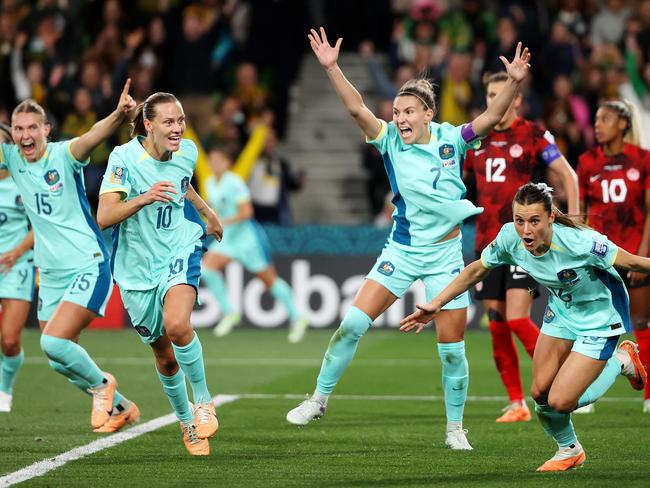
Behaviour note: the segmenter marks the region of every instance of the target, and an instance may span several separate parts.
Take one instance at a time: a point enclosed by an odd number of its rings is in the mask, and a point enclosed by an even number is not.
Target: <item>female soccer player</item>
[[[65,376],[79,389],[92,395],[91,425],[97,432],[112,432],[138,419],[140,414],[136,405],[125,398],[117,391],[117,383],[112,375],[101,371],[85,350],[77,342],[81,332],[95,317],[103,315],[112,287],[107,251],[102,237],[91,215],[83,183],[82,168],[88,164],[91,152],[115,131],[135,104],[128,92],[131,82],[127,80],[115,110],[80,137],[64,142],[48,142],[50,127],[43,108],[33,100],[24,100],[13,111],[11,128],[14,145],[0,144],[0,169],[8,169],[20,192],[24,206],[34,232],[34,262],[40,273],[38,304],[38,317],[42,331],[40,344],[53,369]]]
[[[2,315],[0,323],[1,350],[0,361],[0,412],[11,412],[13,385],[24,358],[24,354],[21,345],[21,333],[26,323],[34,291],[33,236],[18,189],[7,171],[0,169],[0,304],[2,308]],[[11,128],[0,123],[0,143],[11,143]]]
[[[580,155],[578,169],[580,185],[580,201],[582,213],[587,215],[589,225],[599,232],[603,233],[628,252],[646,256],[650,250],[650,153],[638,147],[639,127],[635,124],[637,120],[631,106],[621,101],[609,101],[600,105],[595,118],[595,135],[599,146]],[[616,267],[629,293],[632,324],[638,342],[641,359],[646,369],[650,368],[650,330],[648,326],[650,299],[650,276]],[[650,386],[646,385],[643,411],[650,413]]]
[[[149,344],[155,357],[157,370],[165,392],[179,419],[185,447],[191,455],[209,455],[210,447],[207,439],[216,433],[218,426],[214,405],[207,387],[201,344],[190,323],[190,316],[197,297],[201,257],[206,230],[196,210],[208,219],[207,232],[221,238],[222,230],[218,217],[200,198],[190,184],[198,154],[197,148],[191,140],[183,138],[186,125],[183,108],[173,94],[157,92],[151,95],[137,108],[132,127],[133,140],[112,150],[100,192],[98,222],[103,229],[114,225],[112,263],[115,279],[121,291],[123,302],[142,341]],[[193,393],[194,407],[189,401],[185,378],[188,377]]]
[[[530,54],[519,42],[513,62],[501,57],[509,76],[503,90],[483,113],[470,123],[459,127],[432,122],[436,110],[432,85],[425,79],[410,80],[401,87],[393,103],[393,120],[390,124],[378,119],[365,105],[360,95],[345,77],[336,63],[342,38],[332,48],[322,27],[319,33],[312,29],[309,38],[312,49],[344,104],[368,139],[382,153],[394,196],[394,225],[383,252],[370,272],[334,335],[325,354],[314,394],[286,415],[291,424],[304,425],[325,413],[329,396],[352,358],[360,338],[378,316],[407,291],[413,281],[420,279],[425,283],[427,297],[433,297],[462,270],[463,264],[459,224],[466,218],[483,211],[462,198],[466,190],[461,178],[465,152],[500,121],[516,94],[519,84],[528,74]],[[445,444],[452,449],[472,449],[462,425],[468,382],[468,368],[465,356],[464,336],[468,295],[464,294],[448,306],[440,315],[437,325],[438,349],[442,364],[447,420]]]
[[[520,266],[528,271],[531,276],[549,290],[550,296],[541,331],[534,353],[532,394],[539,419],[544,429],[558,444],[558,450],[552,458],[539,467],[537,471],[562,471],[582,465],[586,457],[574,431],[570,416],[575,409],[594,402],[606,392],[620,373],[626,375],[634,389],[641,390],[648,378],[639,358],[636,345],[625,340],[616,348],[619,336],[630,329],[628,297],[624,286],[613,266],[639,272],[650,273],[650,259],[631,254],[617,246],[603,235],[571,220],[553,206],[550,188],[543,184],[528,183],[519,189],[513,201],[514,223],[505,224],[494,241],[484,249],[480,259],[470,264],[437,296],[426,305],[417,305],[418,310],[401,321],[401,330],[408,331],[415,328],[418,334],[430,320],[438,317],[444,305],[486,277],[492,268],[505,264]]]
[[[203,260],[203,278],[212,294],[218,301],[224,316],[214,330],[214,334],[218,337],[227,335],[241,319],[240,314],[233,312],[229,303],[227,291],[221,272],[232,259],[243,264],[249,272],[257,276],[276,299],[283,304],[288,313],[290,321],[290,333],[288,338],[291,343],[298,343],[303,337],[309,322],[304,318],[300,317],[296,308],[291,287],[282,279],[278,277],[271,259],[267,237],[259,224],[254,220],[253,209],[248,188],[243,180],[229,169],[232,163],[231,159],[224,151],[214,148],[209,151],[210,164],[214,175],[207,180],[208,202],[218,212],[226,229],[222,242],[213,242]]]
[[[522,95],[518,94],[500,121],[482,142],[480,149],[467,151],[464,179],[469,175],[475,176],[476,182],[477,204],[485,208],[485,212],[477,216],[475,248],[477,256],[496,236],[501,226],[512,220],[512,200],[519,187],[537,177],[543,177],[546,169],[556,174],[562,182],[568,197],[569,214],[577,215],[578,211],[578,188],[576,174],[558,149],[551,134],[542,130],[534,123],[520,118],[517,113],[522,101]],[[495,364],[511,401],[496,422],[517,422],[530,420],[531,415],[524,399],[519,369],[518,353],[512,337],[513,331],[531,357],[539,334],[539,328],[529,319],[533,299],[537,294],[537,285],[521,267],[505,265],[493,270],[485,280],[476,286],[476,298],[481,300],[488,316]],[[498,72],[487,78],[485,84],[487,106],[492,103],[508,81],[508,73]]]

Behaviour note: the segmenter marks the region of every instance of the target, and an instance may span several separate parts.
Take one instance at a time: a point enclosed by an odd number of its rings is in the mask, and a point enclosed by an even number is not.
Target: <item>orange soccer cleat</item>
[[[140,412],[137,406],[134,402],[130,402],[129,408],[119,414],[111,415],[105,424],[100,427],[93,430],[94,432],[109,433],[117,432],[127,425],[137,422],[140,418]]]
[[[219,426],[216,414],[216,410],[214,404],[210,402],[211,403],[204,403],[196,405],[194,409],[194,419],[196,426],[198,436],[202,439],[206,439],[213,436],[217,431]]]
[[[582,447],[578,442],[570,447],[560,448],[553,457],[537,468],[537,472],[556,471],[565,471],[579,467],[585,462],[586,455]]]
[[[504,413],[499,417],[496,420],[497,423],[504,423],[525,422],[531,420],[531,415],[530,411],[527,406],[524,405],[522,406],[518,404],[511,404],[504,409]]]
[[[623,365],[622,374],[627,377],[633,389],[638,390],[643,390],[647,380],[647,373],[640,359],[637,345],[631,341],[628,340],[621,342],[617,349],[617,356],[621,354],[623,359],[622,361]],[[629,360],[625,357],[626,354],[629,355]]]
[[[91,425],[94,429],[103,426],[108,420],[111,414],[113,407],[114,395],[117,388],[117,383],[114,377],[109,373],[104,373],[107,383],[103,383],[96,387],[88,390],[92,395]]]
[[[189,454],[195,456],[206,456],[210,454],[210,447],[207,439],[201,439],[198,435],[196,424],[186,424],[180,421],[180,427],[183,434],[183,442]]]

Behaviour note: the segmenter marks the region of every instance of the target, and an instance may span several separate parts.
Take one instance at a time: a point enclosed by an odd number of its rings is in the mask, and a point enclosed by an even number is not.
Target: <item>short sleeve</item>
[[[374,139],[370,139],[366,136],[366,143],[370,144],[379,150],[381,154],[387,153],[388,141],[388,124],[383,120],[379,119],[381,124],[381,128],[379,133]]]
[[[62,142],[62,144],[65,144],[64,152],[65,156],[65,161],[70,164],[71,164],[75,172],[81,172],[82,168],[88,165],[90,161],[90,157],[82,161],[78,161],[72,154],[71,149],[71,144],[79,138],[75,138],[68,141]]]
[[[128,168],[116,151],[113,151],[110,155],[106,170],[102,180],[102,184],[100,190],[100,195],[106,193],[117,192],[121,194],[121,200],[126,200],[131,190],[131,186]]]
[[[510,238],[509,234],[513,231],[509,231],[507,226],[513,224],[505,224],[501,229],[496,238],[481,252],[481,262],[488,270],[504,264],[514,264],[510,252],[508,251],[509,247],[508,242]]]
[[[543,132],[538,129],[536,134],[537,150],[538,156],[547,166],[560,157],[561,153],[556,144],[554,136],[547,130]]]
[[[579,247],[586,260],[586,264],[592,266],[603,269],[609,268],[613,266],[618,250],[617,246],[605,236],[594,231],[588,233],[588,235],[580,239]]]

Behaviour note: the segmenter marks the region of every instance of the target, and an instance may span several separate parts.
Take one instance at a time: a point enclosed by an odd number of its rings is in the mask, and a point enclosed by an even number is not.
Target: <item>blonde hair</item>
[[[405,96],[412,96],[420,100],[426,110],[431,109],[435,114],[436,112],[434,86],[430,80],[423,78],[415,78],[404,83],[397,93],[396,97]]]
[[[44,123],[49,124],[45,111],[42,106],[32,99],[27,99],[19,103],[15,108],[12,113],[12,118],[19,113],[36,113],[41,115]]]

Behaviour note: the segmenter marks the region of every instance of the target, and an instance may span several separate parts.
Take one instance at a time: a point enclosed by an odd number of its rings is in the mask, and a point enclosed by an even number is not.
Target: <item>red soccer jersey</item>
[[[623,152],[612,156],[605,155],[601,147],[585,152],[580,156],[577,171],[579,182],[580,200],[584,200],[587,206],[588,224],[596,230],[607,235],[609,239],[630,253],[638,253],[642,235],[644,222],[645,190],[650,189],[650,152],[630,144],[625,144]]]
[[[545,167],[561,155],[550,133],[544,131],[532,122],[517,118],[508,130],[500,131],[492,130],[481,144],[478,150],[467,151],[465,169],[475,174],[476,181],[477,203],[486,210],[477,217],[475,248],[478,253],[495,239],[503,224],[512,221],[512,201],[519,187],[531,181],[534,172]]]

